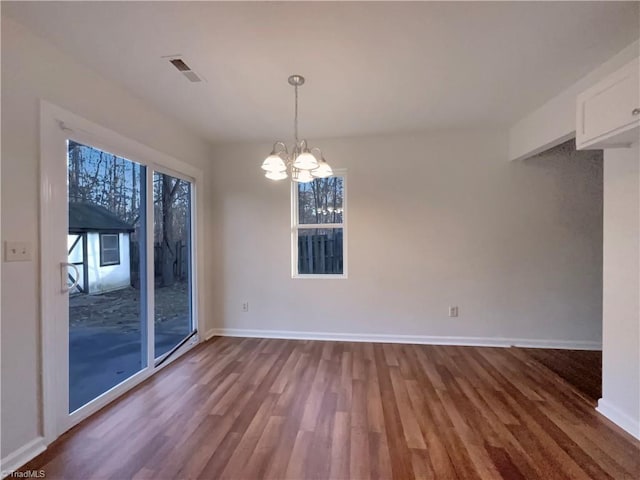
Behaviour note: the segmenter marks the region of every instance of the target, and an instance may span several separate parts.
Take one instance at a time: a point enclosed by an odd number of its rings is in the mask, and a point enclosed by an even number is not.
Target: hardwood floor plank
[[[336,479],[344,479],[349,478],[350,464],[350,424],[349,420],[350,416],[347,412],[337,411],[334,415],[334,419],[331,443],[331,454],[329,478]]]
[[[445,445],[442,440],[441,435],[434,427],[436,424],[426,402],[418,380],[407,382],[408,393],[415,410],[417,418],[416,419],[425,440],[426,448],[431,464],[434,468],[434,471],[444,478],[456,478],[455,471]]]
[[[595,375],[588,363],[600,357],[577,352],[544,352],[516,349],[228,338],[217,338],[198,347],[58,439],[50,448],[21,470],[44,470],[48,479],[113,480],[231,479],[238,480],[281,479],[446,479],[640,479],[640,443],[594,411],[593,400],[575,384],[583,373],[592,387]],[[559,374],[544,363],[550,359],[556,363],[567,358],[570,364]]]
[[[437,479],[438,477],[433,470],[431,466],[430,459],[425,450],[411,449],[411,460],[414,473],[416,478],[423,479]]]
[[[359,479],[362,478],[370,478],[370,474],[369,470],[370,466],[369,461],[369,436],[367,431],[360,427],[351,426],[350,435],[350,463],[349,478]]]
[[[308,353],[302,353],[300,357],[280,399],[276,405],[275,414],[284,416],[285,422],[282,433],[278,441],[265,477],[275,479],[285,478],[289,462],[298,436],[301,419],[308,397],[311,392],[311,385],[319,364],[320,358],[313,359]]]
[[[270,416],[266,425],[250,457],[246,460],[246,464],[241,473],[241,478],[264,478],[270,458],[274,451],[283,428],[284,424],[285,418],[280,416]],[[232,469],[230,478],[234,478],[236,469]]]
[[[416,420],[416,416],[411,405],[404,380],[398,368],[392,367],[389,370],[392,386],[396,400],[406,444],[409,449],[427,449],[423,437]]]
[[[353,387],[350,430],[350,478],[369,478],[370,475],[369,470],[370,466],[369,457],[369,431],[367,415],[367,410],[366,387],[363,381],[355,379],[352,381]]]
[[[230,431],[233,421],[232,417],[221,417],[213,415],[209,415],[206,420],[208,420],[204,436],[195,435],[196,440],[189,450],[182,450],[187,452],[181,463],[182,467],[177,473],[179,477],[183,476],[186,478],[198,478],[212,456],[225,437]],[[169,477],[168,472],[163,468],[159,469],[163,476]],[[151,461],[149,465],[160,465],[161,461]]]
[[[375,479],[384,480],[393,478],[390,453],[385,432],[371,432],[369,435],[369,441],[370,453],[369,457],[370,461],[370,478]]]
[[[252,421],[244,428],[234,425],[233,429],[242,435],[240,439],[219,478],[225,479],[237,476],[238,472],[242,472],[246,464],[247,460],[251,458],[263,433],[267,427],[276,400],[275,395],[269,394],[263,398],[257,411],[253,416]]]
[[[407,478],[415,478],[411,464],[409,447],[406,444],[401,424],[400,416],[396,402],[385,354],[384,346],[377,344],[374,348],[374,354],[382,398],[383,412],[385,423],[385,428],[390,457],[392,460],[391,468],[393,477],[398,479]]]
[[[367,366],[368,370],[366,380],[367,420],[368,427],[370,432],[381,433],[379,434],[385,433],[384,424],[384,418],[382,406],[382,401],[378,379],[378,375],[375,361],[368,360]]]
[[[305,478],[314,479],[327,479],[330,471],[331,451],[334,416],[336,411],[337,399],[337,394],[326,388],[321,405],[320,412],[316,424],[312,441],[310,447],[312,454],[310,455],[306,464],[306,473]]]
[[[514,464],[505,450],[491,445],[485,445],[485,448],[500,474],[502,478],[516,480],[525,480],[526,478]]]
[[[313,438],[313,433],[308,431],[300,430],[297,435],[284,478],[289,479],[300,479],[305,478],[305,465],[309,451],[309,448]]]

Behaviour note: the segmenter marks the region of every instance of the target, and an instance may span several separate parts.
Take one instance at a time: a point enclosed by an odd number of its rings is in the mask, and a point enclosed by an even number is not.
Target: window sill
[[[347,273],[343,274],[296,274],[292,275],[292,279],[347,279]]]

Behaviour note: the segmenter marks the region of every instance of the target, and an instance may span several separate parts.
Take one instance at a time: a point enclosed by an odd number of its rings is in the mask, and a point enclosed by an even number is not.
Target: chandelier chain
[[[294,126],[294,133],[296,145],[297,145],[299,141],[298,136],[298,87],[299,86],[295,85],[295,105]]]

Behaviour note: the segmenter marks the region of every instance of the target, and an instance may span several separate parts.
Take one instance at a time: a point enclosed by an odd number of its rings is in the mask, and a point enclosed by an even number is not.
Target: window
[[[292,276],[302,278],[346,278],[346,210],[346,197],[345,193],[346,178],[343,173],[328,178],[316,179],[307,183],[292,183]]]
[[[119,265],[120,263],[119,234],[100,234],[100,266]]]

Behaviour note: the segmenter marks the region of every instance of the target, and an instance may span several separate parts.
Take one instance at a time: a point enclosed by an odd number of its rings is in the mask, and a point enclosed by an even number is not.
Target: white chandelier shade
[[[294,168],[292,171],[292,175],[291,180],[300,183],[305,183],[313,181],[314,178],[312,174],[309,170],[297,169]]]
[[[316,158],[309,152],[301,152],[296,158],[293,164],[294,167],[299,169],[306,170],[313,170],[317,168],[319,164]]]
[[[265,175],[266,178],[273,180],[280,180],[284,179],[288,177],[288,174],[284,171],[268,171]]]
[[[288,83],[294,87],[295,91],[294,144],[290,153],[285,142],[277,141],[274,145],[272,151],[262,164],[261,168],[266,171],[265,177],[272,180],[282,180],[290,176],[292,181],[303,183],[312,181],[316,178],[325,178],[333,175],[332,169],[324,158],[319,148],[308,149],[307,140],[299,140],[298,135],[298,87],[304,84],[305,80],[301,75],[291,75],[288,79]],[[313,154],[317,151],[317,155]]]
[[[311,173],[316,178],[325,178],[329,177],[333,175],[333,171],[331,167],[320,153],[320,160],[317,168],[313,169]]]
[[[278,155],[273,153],[267,157],[263,163],[261,168],[268,172],[275,172],[286,171],[286,165],[282,158]]]

